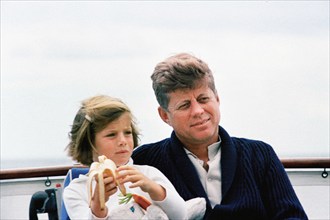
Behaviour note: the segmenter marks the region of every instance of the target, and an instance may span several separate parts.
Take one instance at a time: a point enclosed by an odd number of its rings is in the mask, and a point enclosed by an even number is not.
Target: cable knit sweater
[[[220,162],[221,170],[221,188],[222,194],[221,203],[212,208],[196,171],[183,148],[183,144],[179,140],[173,131],[171,137],[156,143],[143,145],[135,149],[132,156],[135,164],[145,164],[153,166],[157,168],[167,176],[181,196],[186,200],[197,197],[202,197],[206,198],[207,204],[207,210],[204,218],[209,220],[214,219],[218,220],[233,219],[237,220],[242,219],[252,219],[256,220],[261,219],[308,219],[297,197],[281,162],[270,145],[260,141],[230,137],[224,129],[219,126],[219,134],[221,138],[221,158]]]

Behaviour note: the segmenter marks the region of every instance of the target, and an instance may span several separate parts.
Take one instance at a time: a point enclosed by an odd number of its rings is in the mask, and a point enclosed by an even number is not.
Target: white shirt
[[[221,200],[221,173],[220,160],[221,152],[220,148],[221,138],[220,141],[208,146],[208,156],[209,160],[207,163],[209,168],[207,172],[203,167],[204,161],[199,159],[198,157],[185,148],[185,150],[189,158],[194,165],[196,169],[202,184],[207,195],[210,201],[212,208],[217,204],[220,204]]]
[[[109,210],[108,215],[104,218],[98,218],[93,215],[89,207],[88,191],[87,187],[87,183],[88,177],[84,175],[80,175],[79,178],[74,179],[64,190],[63,197],[66,209],[68,214],[72,220],[75,219],[79,220],[86,219],[118,219],[118,216],[111,216],[115,213],[114,211],[118,206],[118,194],[120,193],[119,189],[116,194],[111,196],[106,204]],[[149,194],[142,191],[139,187],[133,188],[129,188],[130,183],[126,183],[125,186],[128,192],[133,193],[144,196],[150,200],[154,205],[158,205],[167,214],[170,219],[183,219],[186,215],[186,207],[185,202],[179,195],[169,180],[157,169],[153,167],[145,165],[133,165],[133,161],[131,158],[128,164],[136,168],[147,177],[156,182],[165,188],[166,192],[166,198],[162,201],[155,201],[151,200]],[[123,216],[119,216],[119,220],[123,218]]]

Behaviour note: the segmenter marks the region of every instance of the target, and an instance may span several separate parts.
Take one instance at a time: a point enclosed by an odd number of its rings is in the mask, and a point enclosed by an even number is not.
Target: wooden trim
[[[72,166],[65,166],[43,167],[27,168],[11,169],[1,170],[0,173],[0,180],[7,179],[26,178],[43,177],[60,176],[64,176],[67,174],[68,170],[74,167],[85,167],[87,166],[78,165],[74,165]]]
[[[281,161],[285,168],[330,168],[330,158],[288,158],[284,159],[281,159]]]
[[[67,174],[68,170],[74,167],[87,167],[82,165],[74,165],[72,166],[67,166],[45,167],[28,168],[12,169],[0,170],[0,180],[11,179],[28,178],[43,177],[60,176],[64,176]],[[299,169],[308,168],[330,168],[330,158],[286,158],[281,160],[285,168],[295,168]]]

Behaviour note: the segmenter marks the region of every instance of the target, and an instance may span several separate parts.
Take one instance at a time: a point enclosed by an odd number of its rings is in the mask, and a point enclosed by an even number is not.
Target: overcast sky
[[[1,167],[8,167],[8,158],[19,161],[36,159],[64,161],[69,160],[64,150],[69,141],[67,135],[82,99],[99,94],[105,94],[121,98],[132,108],[142,132],[141,143],[153,142],[170,136],[171,128],[160,120],[157,111],[157,104],[151,86],[150,76],[156,64],[174,53],[189,52],[207,62],[214,73],[221,101],[220,108],[222,115],[220,124],[233,136],[259,139],[271,144],[280,157],[329,157],[329,1],[138,1],[1,1]]]

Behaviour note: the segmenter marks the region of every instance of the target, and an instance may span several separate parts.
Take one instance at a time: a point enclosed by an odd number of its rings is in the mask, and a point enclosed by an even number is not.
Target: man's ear
[[[171,126],[170,121],[168,116],[168,112],[161,107],[159,105],[158,110],[159,115],[164,122]]]
[[[216,100],[218,103],[219,106],[220,104],[220,98],[218,94],[216,96]]]

